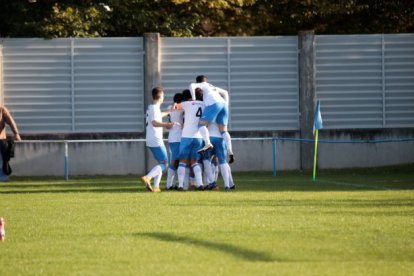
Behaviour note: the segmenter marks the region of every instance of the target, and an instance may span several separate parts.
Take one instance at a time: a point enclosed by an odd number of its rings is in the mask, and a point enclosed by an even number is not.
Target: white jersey
[[[170,123],[171,122],[177,123],[180,125],[174,125],[170,130],[169,128],[168,142],[170,143],[179,142],[181,141],[182,129],[184,118],[184,111],[182,110],[174,110],[168,115]],[[169,106],[168,109],[172,109],[172,106]]]
[[[210,137],[214,137],[223,138],[221,134],[217,123],[212,122],[208,124],[209,135]]]
[[[200,119],[204,110],[204,103],[201,101],[185,101],[187,102],[182,102],[181,105],[184,111],[184,126],[182,132],[182,137],[189,138],[202,138],[198,128],[199,119]]]
[[[189,89],[192,95],[193,101],[195,98],[195,89],[198,88],[202,89],[203,93],[203,101],[206,107],[207,106],[212,105],[216,103],[223,103],[228,104],[228,91],[225,90],[214,86],[206,82],[201,82],[203,83],[191,83],[190,85],[190,89]],[[222,97],[220,93],[226,95],[226,99]]]
[[[146,117],[146,145],[149,147],[156,147],[163,146],[163,128],[161,127],[154,127],[152,123],[153,120],[160,122],[162,122],[162,116],[161,112],[160,107],[159,105],[151,104],[153,105],[149,105],[147,110]]]

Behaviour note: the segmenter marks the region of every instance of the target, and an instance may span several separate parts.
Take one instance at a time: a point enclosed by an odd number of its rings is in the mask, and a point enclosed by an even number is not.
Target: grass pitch
[[[317,182],[312,182],[310,173],[289,172],[273,177],[271,173],[234,173],[237,190],[230,192],[221,191],[198,192],[165,192],[154,194],[147,192],[138,180],[138,176],[76,178],[69,180],[37,178],[14,178],[9,183],[0,183],[0,215],[6,219],[6,240],[0,243],[0,275],[242,275],[414,275],[414,165],[375,169],[319,172]]]

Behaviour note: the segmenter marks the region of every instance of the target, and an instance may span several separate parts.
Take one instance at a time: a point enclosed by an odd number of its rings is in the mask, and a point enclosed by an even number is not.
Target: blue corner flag
[[[314,119],[313,132],[315,135],[315,130],[318,130],[323,128],[322,119],[320,109],[320,102],[318,99],[314,115]]]
[[[320,109],[320,102],[318,99],[314,115],[313,133],[315,136],[315,142],[314,157],[313,176],[313,181],[316,181],[316,172],[317,159],[317,155],[318,135],[318,130],[323,128],[322,121],[322,119]]]

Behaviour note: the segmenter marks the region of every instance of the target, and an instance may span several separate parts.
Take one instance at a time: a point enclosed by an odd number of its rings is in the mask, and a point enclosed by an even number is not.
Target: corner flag
[[[322,117],[321,118],[320,106],[320,102],[318,99],[314,115],[313,133],[315,134],[315,130],[318,130],[323,128]]]
[[[317,154],[318,134],[318,130],[323,128],[322,121],[322,119],[320,109],[320,102],[318,99],[314,115],[314,117],[313,132],[315,136],[315,141],[314,160],[313,177],[313,181],[317,180],[316,179],[316,170],[317,158]]]

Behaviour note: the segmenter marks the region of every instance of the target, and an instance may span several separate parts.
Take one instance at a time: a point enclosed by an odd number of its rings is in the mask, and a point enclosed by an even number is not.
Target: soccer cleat
[[[198,191],[204,191],[204,186],[200,185],[202,186],[199,186],[195,189]]]
[[[171,191],[174,190],[176,190],[178,189],[178,187],[174,185],[172,186],[171,186],[165,190]]]
[[[218,187],[216,183],[217,182],[213,182],[209,184],[205,187],[205,190],[214,190],[212,189],[217,190],[218,188]]]
[[[178,186],[177,191],[184,191],[184,188],[183,187],[179,187]]]
[[[229,189],[234,190],[236,187],[236,185],[232,185],[232,187],[231,185]]]
[[[230,154],[229,156],[229,160],[228,163],[230,164],[234,163],[235,159],[234,158],[234,154]]]
[[[161,191],[162,190],[158,187],[154,187],[156,188],[153,188],[153,192],[156,193],[160,193]]]
[[[153,192],[153,189],[151,185],[151,179],[149,177],[145,176],[143,176],[142,178],[141,176],[141,181],[146,187],[146,189],[152,192]]]
[[[203,153],[208,150],[213,148],[213,145],[211,144],[206,144],[204,147],[197,151],[197,153]]]

